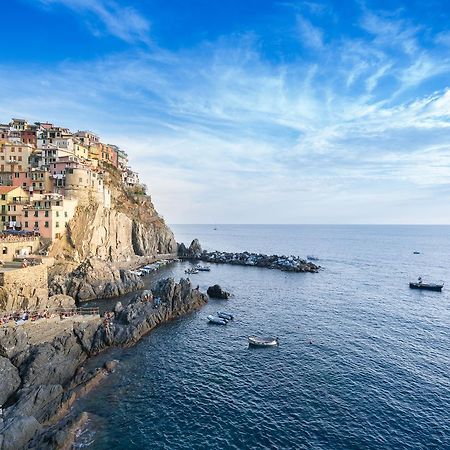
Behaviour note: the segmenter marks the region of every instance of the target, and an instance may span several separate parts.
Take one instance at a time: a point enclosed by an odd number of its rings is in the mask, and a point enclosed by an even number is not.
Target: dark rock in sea
[[[191,243],[188,249],[187,249],[184,243],[178,244],[178,256],[188,259],[198,259],[201,257],[202,253],[202,248],[198,239],[194,239]]]
[[[222,289],[221,286],[216,284],[217,285],[211,286],[207,289],[207,293],[209,297],[217,299],[228,299],[231,295],[230,293]]]

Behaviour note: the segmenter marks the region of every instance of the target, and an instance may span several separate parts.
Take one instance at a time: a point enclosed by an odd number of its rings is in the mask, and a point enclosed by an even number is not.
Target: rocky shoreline
[[[114,369],[115,362],[88,372],[83,369],[83,365],[88,359],[106,349],[115,346],[131,346],[159,324],[197,309],[204,305],[208,300],[207,296],[191,286],[188,280],[182,279],[177,284],[172,277],[159,282],[152,290],[139,294],[125,307],[118,303],[107,318],[94,317],[89,320],[76,320],[69,322],[67,328],[49,340],[36,344],[20,326],[0,328],[0,403],[3,407],[0,423],[0,450],[39,449],[67,448],[76,428],[87,420],[85,414],[74,418],[68,411],[76,398],[84,394]]]
[[[242,252],[240,253],[215,251],[211,252],[202,249],[199,241],[195,238],[188,248],[182,243],[178,245],[178,254],[180,258],[190,260],[221,264],[226,264],[274,269],[291,272],[304,272],[317,273],[321,267],[297,256],[275,255],[267,255],[259,253]]]

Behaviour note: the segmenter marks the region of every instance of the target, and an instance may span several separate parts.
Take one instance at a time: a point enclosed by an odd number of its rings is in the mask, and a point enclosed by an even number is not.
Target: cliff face
[[[68,225],[67,234],[63,239],[54,243],[50,249],[50,255],[55,257],[78,262],[94,257],[104,261],[112,262],[129,261],[137,256],[155,256],[159,254],[176,254],[176,243],[172,232],[155,210],[149,196],[133,194],[129,192],[118,183],[114,172],[106,174],[105,184],[111,190],[111,206],[107,207],[92,196],[81,202],[77,208],[75,215]]]

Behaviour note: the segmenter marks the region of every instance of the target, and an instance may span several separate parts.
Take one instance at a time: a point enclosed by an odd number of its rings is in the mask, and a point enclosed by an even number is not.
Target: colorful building
[[[0,216],[1,228],[10,227],[12,221],[16,227],[16,222],[20,222],[20,218],[23,208],[29,201],[29,196],[27,192],[20,187],[10,186],[0,186]]]
[[[0,141],[0,172],[21,172],[28,171],[29,167],[29,159],[35,150],[34,146],[27,144],[16,144],[12,142],[4,141]]]
[[[45,194],[31,200],[30,204],[23,208],[23,214],[21,218],[23,229],[29,231],[39,232],[41,238],[53,241],[60,238],[65,234],[67,225],[74,215],[78,201],[75,199],[67,199],[59,194]]]

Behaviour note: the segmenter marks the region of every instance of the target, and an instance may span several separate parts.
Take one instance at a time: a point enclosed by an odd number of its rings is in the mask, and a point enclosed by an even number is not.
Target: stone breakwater
[[[88,372],[82,367],[87,359],[112,346],[129,346],[134,344],[153,328],[159,324],[199,308],[207,302],[207,296],[191,286],[189,280],[181,279],[179,283],[170,278],[158,283],[152,290],[138,294],[126,307],[118,303],[108,318],[93,317],[89,320],[67,321],[67,326],[50,339],[39,340],[37,336],[31,336],[32,329],[25,331],[20,327],[0,327],[0,403],[2,410],[0,417],[0,450],[69,448],[69,443],[74,434],[74,427],[84,422],[86,417],[72,417],[69,408],[77,398],[82,395],[114,369],[114,362]]]
[[[240,253],[218,252],[220,251],[208,252],[204,251],[198,258],[199,260],[212,263],[228,264],[246,266],[251,266],[293,272],[308,272],[317,273],[320,267],[310,262],[295,256],[284,256],[259,254],[246,252]]]
[[[202,261],[211,263],[228,264],[244,266],[251,266],[293,272],[308,272],[317,273],[321,267],[296,256],[288,256],[268,255],[257,253],[244,252],[240,253],[214,251],[210,253],[202,249],[198,239],[194,239],[188,248],[182,243],[178,245],[178,254],[180,258],[185,259]]]

